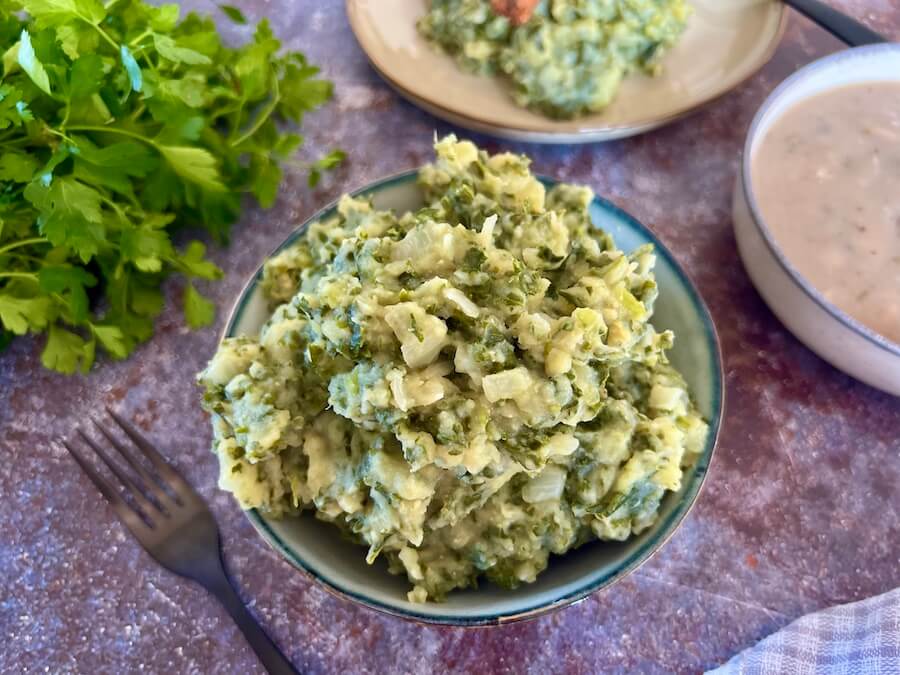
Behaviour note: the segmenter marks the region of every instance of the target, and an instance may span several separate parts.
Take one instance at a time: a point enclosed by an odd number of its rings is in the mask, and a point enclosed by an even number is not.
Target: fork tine
[[[79,427],[75,429],[83,440],[100,458],[103,462],[122,484],[136,502],[138,507],[137,511],[148,523],[152,525],[151,515],[166,515],[159,507],[148,500],[140,486],[111,460],[104,450],[88,436],[84,430]]]
[[[193,489],[172,467],[152,445],[132,424],[117,413],[107,405],[106,409],[109,414],[122,430],[134,443],[159,473],[161,477],[166,479],[170,485],[190,494],[194,493]],[[176,499],[180,496],[177,491],[173,490]]]
[[[173,499],[166,490],[167,486],[161,479],[155,477],[149,472],[134,458],[133,454],[100,423],[95,418],[91,417],[91,421],[107,440],[141,478],[141,489],[165,508],[173,506]]]
[[[149,528],[144,521],[119,494],[81,455],[76,449],[65,440],[60,442],[77,463],[85,474],[97,488],[109,503],[120,520],[134,533],[146,534]]]
[[[94,484],[101,493],[108,501],[113,502],[119,499],[119,495],[115,491],[86,461],[67,441],[63,440],[61,443],[87,476]]]

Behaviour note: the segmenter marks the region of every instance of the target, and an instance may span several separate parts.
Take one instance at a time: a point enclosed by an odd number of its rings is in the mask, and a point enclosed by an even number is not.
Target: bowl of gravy
[[[739,252],[749,275],[767,304],[792,333],[829,363],[862,381],[900,397],[900,43],[855,48],[821,59],[796,72],[770,95],[751,124],[734,196],[734,225]]]

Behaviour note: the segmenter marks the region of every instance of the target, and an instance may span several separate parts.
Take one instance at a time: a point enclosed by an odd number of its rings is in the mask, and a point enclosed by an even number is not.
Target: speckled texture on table
[[[245,600],[297,666],[309,673],[508,673],[690,672],[716,665],[805,612],[887,591],[900,582],[900,401],[855,382],[828,366],[797,342],[774,318],[752,287],[737,257],[730,221],[730,195],[742,140],[754,111],[773,87],[799,66],[840,46],[806,21],[794,16],[775,58],[759,75],[710,108],[665,129],[623,142],[582,147],[537,147],[474,138],[489,148],[528,152],[537,171],[593,187],[651,227],[690,271],[709,304],[721,334],[727,372],[728,408],[717,459],[699,503],[675,536],[651,562],[614,587],[575,606],[532,622],[498,628],[470,630],[423,627],[375,613],[330,596],[284,562],[261,541],[229,496],[215,489],[216,464],[192,379],[214,348],[218,328],[190,333],[172,308],[162,316],[158,335],[125,363],[102,362],[88,377],[63,378],[39,368],[39,340],[18,340],[0,359],[0,673],[256,673],[262,670],[225,612],[204,590],[159,568],[125,532],[72,462],[52,441],[102,404],[114,404],[138,420],[210,502],[222,529],[227,561]],[[336,83],[336,101],[307,119],[305,158],[337,145],[349,151],[349,162],[315,191],[308,190],[300,173],[288,175],[279,203],[272,211],[250,210],[236,231],[231,248],[212,251],[228,277],[209,289],[224,314],[250,272],[293,227],[341,192],[429,160],[431,137],[450,128],[397,98],[373,73],[351,36],[340,0],[236,0],[252,20],[270,16],[275,30],[291,47],[304,49]],[[896,0],[831,1],[892,38],[900,38],[900,6]]]

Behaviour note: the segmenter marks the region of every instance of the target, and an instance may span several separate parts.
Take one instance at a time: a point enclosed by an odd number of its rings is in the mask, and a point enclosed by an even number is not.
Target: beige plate
[[[549,143],[573,143],[609,140],[634,135],[660,126],[690,112],[734,88],[768,61],[780,41],[788,15],[783,4],[776,0],[692,0],[695,12],[679,44],[665,57],[663,74],[655,79],[635,74],[626,80],[613,104],[601,113],[566,121],[552,120],[517,106],[507,93],[506,83],[497,78],[475,76],[461,71],[452,58],[433,49],[418,33],[415,21],[426,12],[426,0],[347,0],[347,12],[355,35],[378,73],[403,96],[436,116],[460,126],[514,140]]]

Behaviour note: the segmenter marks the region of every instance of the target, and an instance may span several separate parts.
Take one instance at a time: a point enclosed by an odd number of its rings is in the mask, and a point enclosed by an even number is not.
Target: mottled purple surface
[[[87,377],[62,378],[39,368],[39,340],[19,340],[0,360],[0,672],[67,672],[250,673],[262,670],[224,610],[203,590],[159,568],[131,539],[54,440],[102,404],[115,404],[138,420],[210,502],[222,527],[226,557],[243,597],[299,669],[313,673],[564,673],[694,671],[716,665],[805,612],[883,592],[900,585],[900,401],[855,382],[826,365],[786,332],[755,293],[738,259],[730,223],[730,195],[742,140],[754,111],[774,85],[802,64],[839,47],[827,35],[794,16],[781,49],[762,73],[709,109],[662,130],[628,141],[574,148],[515,145],[474,136],[488,148],[529,152],[538,172],[590,185],[652,227],[693,275],[711,309],[723,340],[728,384],[728,411],[716,462],[699,502],[677,534],[651,562],[619,584],[575,606],[536,621],[500,628],[470,630],[423,627],[371,612],[330,596],[280,559],[258,538],[231,498],[215,489],[216,461],[208,450],[209,426],[199,408],[192,378],[214,349],[218,329],[192,333],[183,328],[176,310],[167,310],[156,337],[125,363],[102,363]],[[276,33],[311,56],[336,83],[336,103],[307,119],[305,158],[339,144],[351,155],[348,164],[316,191],[307,190],[301,172],[289,176],[276,209],[248,212],[229,249],[212,252],[228,277],[209,289],[224,314],[250,272],[302,220],[342,192],[429,160],[432,133],[450,128],[397,98],[372,72],[350,34],[341,0],[246,0],[239,3],[250,18],[272,17]],[[900,39],[900,7],[895,0],[844,0],[832,2],[890,36]]]

